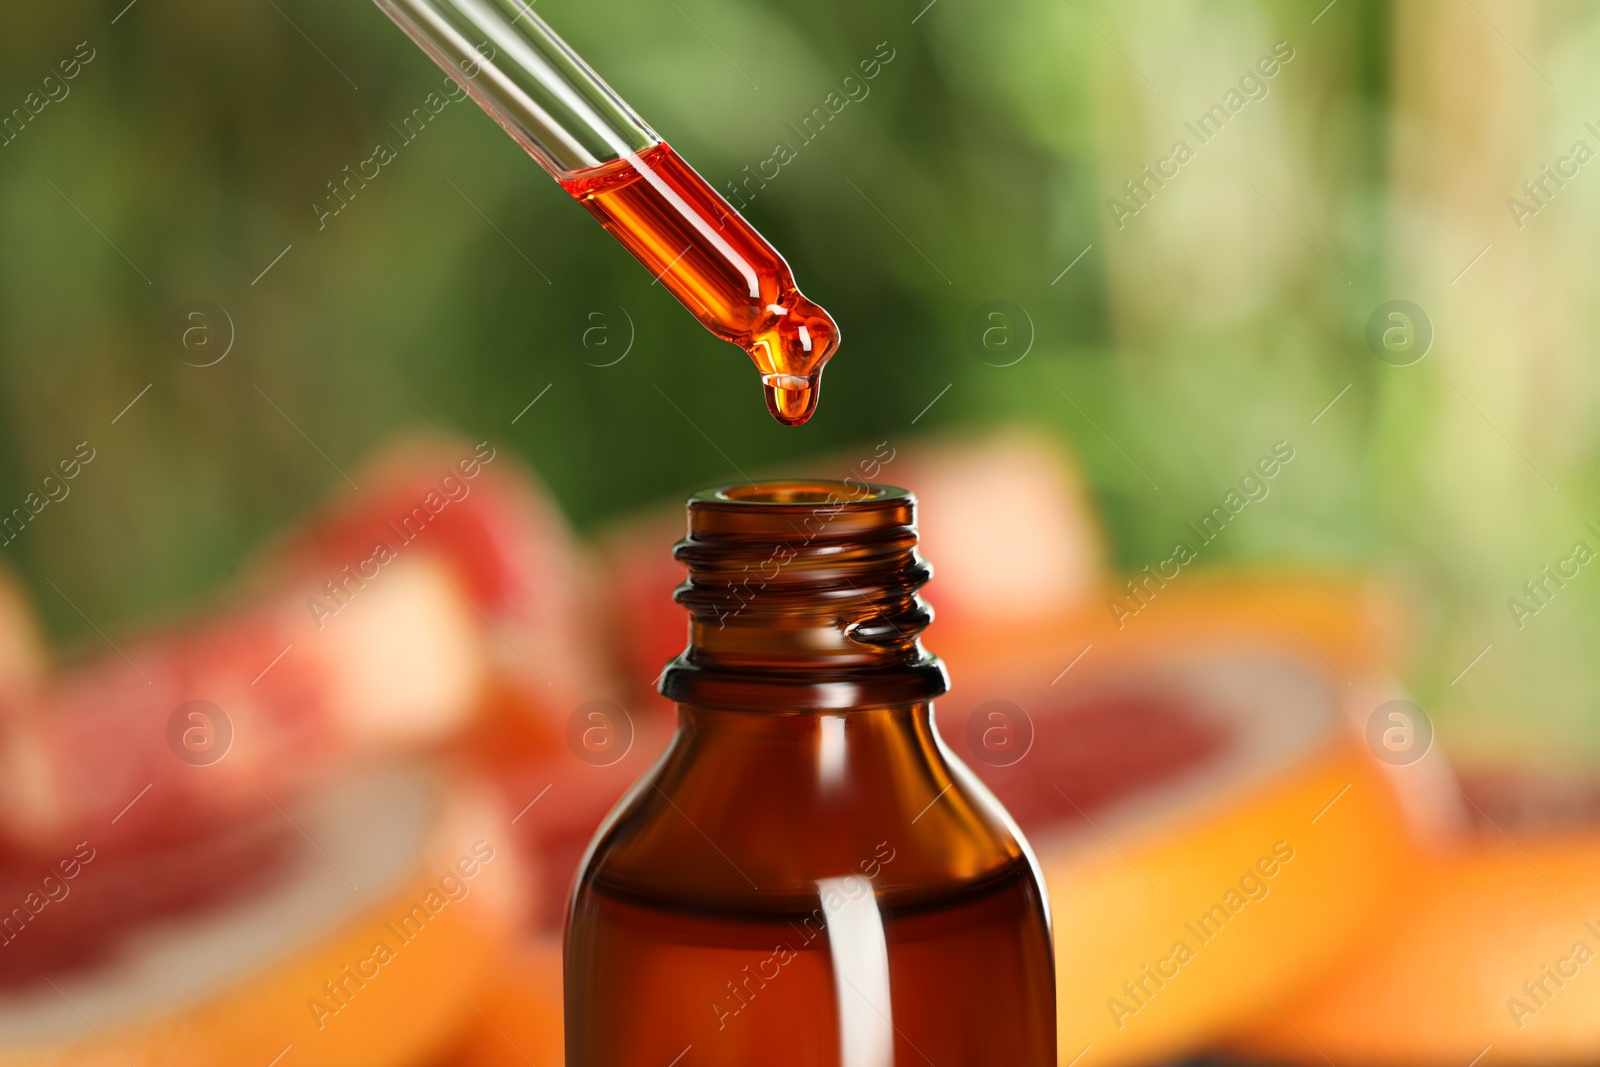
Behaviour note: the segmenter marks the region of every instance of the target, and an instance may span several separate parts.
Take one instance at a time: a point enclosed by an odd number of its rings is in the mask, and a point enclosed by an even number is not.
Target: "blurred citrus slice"
[[[940,733],[1007,806],[1032,843],[1048,883],[1056,944],[1060,1061],[1090,1067],[1159,1061],[1192,1050],[1305,983],[1345,946],[1386,900],[1398,867],[1410,850],[1401,800],[1348,722],[1380,665],[1372,656],[1370,605],[1360,587],[1323,583],[1198,579],[1162,592],[1161,610],[1120,629],[1102,608],[1038,626],[928,643],[948,661],[954,690],[936,706]]]
[[[530,1063],[543,1067],[557,1067],[564,1062],[562,999],[562,948],[559,934],[547,934],[526,940],[506,958],[505,963],[478,1004],[483,1013],[464,1042],[439,1061],[438,1067],[525,1067]]]
[[[524,877],[505,842],[506,817],[495,805],[465,792],[451,779],[415,766],[359,773],[282,813],[301,839],[283,867],[243,894],[133,931],[116,953],[92,969],[59,973],[0,994],[0,1066],[109,1067],[131,1063],[212,1067],[279,1063],[380,1067],[410,1063],[447,1040],[474,1008],[518,917]],[[97,876],[91,847],[71,880],[86,884]],[[69,916],[76,901],[70,893],[51,905]],[[13,935],[17,942],[43,932],[24,927]]]
[[[1600,789],[1564,788],[1499,776],[1491,783],[1468,780],[1466,792],[1479,823],[1469,840],[1418,857],[1409,867],[1390,920],[1369,928],[1331,974],[1310,992],[1263,1012],[1256,1030],[1234,1042],[1238,1053],[1275,1062],[1433,1067],[1483,1061],[1498,1064],[1590,1064],[1600,1061],[1600,807]]]
[[[420,438],[403,440],[384,449],[358,471],[361,492],[342,494],[310,518],[271,555],[264,582],[274,594],[291,589],[295,609],[320,635],[387,584],[396,564],[416,557],[433,561],[447,572],[451,597],[468,610],[496,676],[523,684],[529,700],[559,712],[589,696],[602,672],[601,637],[596,627],[591,567],[553,499],[533,471],[492,444]]]
[[[230,824],[259,803],[258,787],[281,799],[377,752],[426,751],[449,743],[473,725],[490,698],[515,693],[520,714],[546,718],[557,735],[570,708],[609,689],[589,620],[594,597],[587,566],[552,503],[528,474],[491,446],[425,442],[402,443],[359,472],[363,491],[338,497],[296,529],[228,599],[182,623],[125,639],[97,658],[43,678],[25,607],[0,580],[0,846],[54,847],[102,828],[141,790],[153,785],[140,810],[160,808],[162,826]],[[168,730],[179,709],[196,701],[208,705],[203,728]],[[211,752],[187,751],[179,740],[219,735],[227,741]]]

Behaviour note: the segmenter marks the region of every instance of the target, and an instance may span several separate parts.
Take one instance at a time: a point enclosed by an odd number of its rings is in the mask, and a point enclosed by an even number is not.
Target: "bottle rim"
[[[915,494],[901,487],[878,483],[823,479],[776,479],[725,485],[694,492],[689,498],[689,507],[712,505],[760,507],[812,507],[818,505],[855,505],[873,503],[915,504]]]

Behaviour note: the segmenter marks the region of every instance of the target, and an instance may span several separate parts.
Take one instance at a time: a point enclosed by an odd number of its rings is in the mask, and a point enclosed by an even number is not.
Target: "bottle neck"
[[[708,491],[690,499],[688,533],[674,551],[689,573],[675,597],[690,613],[690,646],[664,672],[660,692],[678,702],[707,708],[797,711],[911,704],[932,699],[949,689],[943,665],[923,649],[919,638],[933,614],[918,592],[932,571],[916,550],[915,499],[905,490],[865,483],[814,481],[768,483]]]

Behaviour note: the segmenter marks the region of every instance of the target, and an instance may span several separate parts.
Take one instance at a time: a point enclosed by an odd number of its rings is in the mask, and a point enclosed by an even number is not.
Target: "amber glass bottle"
[[[913,496],[900,488],[827,482],[779,482],[702,492],[689,500],[689,534],[675,549],[690,575],[676,596],[690,613],[690,645],[663,675],[661,690],[680,705],[679,727],[669,750],[612,813],[585,857],[570,909],[564,956],[567,1067],[997,1067],[1045,1067],[1055,1063],[1054,975],[1046,897],[1032,854],[1002,807],[942,743],[933,726],[930,701],[949,687],[943,667],[918,642],[932,615],[917,593],[931,572],[917,552]]]

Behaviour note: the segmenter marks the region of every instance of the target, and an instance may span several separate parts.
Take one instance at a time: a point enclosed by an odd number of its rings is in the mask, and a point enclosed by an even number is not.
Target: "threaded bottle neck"
[[[922,648],[919,637],[933,616],[918,592],[932,571],[916,550],[915,497],[904,489],[874,484],[817,480],[769,482],[710,490],[695,494],[688,503],[688,532],[673,554],[689,571],[675,598],[690,612],[690,644],[662,675],[661,692],[673,700],[698,706],[756,710],[809,710],[904,704],[931,699],[949,689],[943,666]]]

